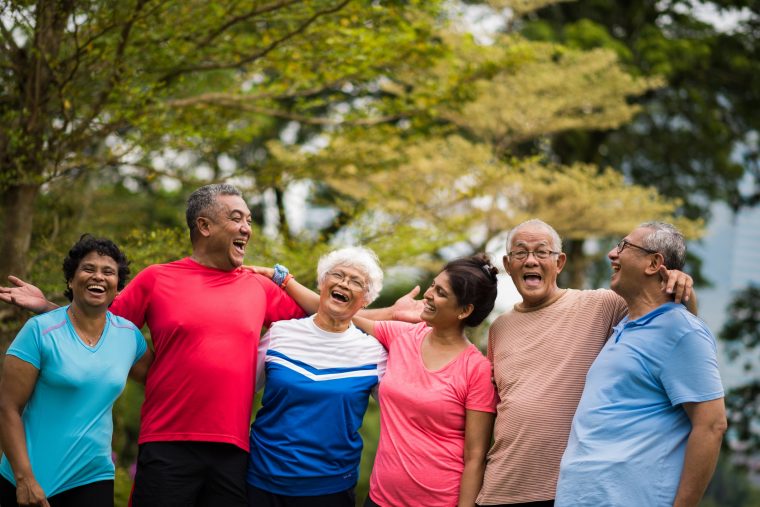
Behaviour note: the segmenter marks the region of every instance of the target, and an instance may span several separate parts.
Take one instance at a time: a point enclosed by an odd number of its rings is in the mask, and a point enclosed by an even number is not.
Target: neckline
[[[526,307],[522,306],[524,302],[516,303],[514,306],[514,310],[521,313],[527,313],[540,310],[545,308],[555,303],[560,299],[566,294],[568,293],[570,289],[565,288],[563,289],[558,289],[558,292],[549,299],[541,304],[537,306],[533,307]]]
[[[109,324],[108,312],[106,312],[104,326],[96,342],[93,344],[78,332],[75,325],[76,319],[76,315],[72,320],[73,310],[70,303],[66,308],[64,312],[66,316],[66,320],[74,337],[75,337],[77,342],[87,350],[91,352],[98,351],[104,341]]]
[[[425,364],[423,356],[422,347],[426,338],[432,333],[432,328],[429,328],[427,332],[423,335],[418,344],[417,349],[419,361],[424,370],[428,373],[434,374],[439,373],[446,369],[456,362],[463,354],[467,352],[470,348],[476,346],[467,339],[467,345],[449,361],[439,368],[434,370],[427,367]]]

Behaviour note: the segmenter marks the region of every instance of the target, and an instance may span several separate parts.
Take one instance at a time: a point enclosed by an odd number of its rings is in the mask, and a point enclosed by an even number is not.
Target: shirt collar
[[[649,324],[652,320],[658,316],[675,309],[682,305],[672,302],[668,302],[656,308],[635,320],[631,320],[627,314],[613,329],[613,337],[616,343],[618,342],[623,330],[627,327],[637,327]]]

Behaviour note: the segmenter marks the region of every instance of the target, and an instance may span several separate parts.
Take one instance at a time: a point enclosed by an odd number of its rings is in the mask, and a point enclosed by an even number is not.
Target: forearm
[[[2,445],[3,452],[7,458],[17,482],[26,479],[30,479],[34,477],[26,445],[26,437],[22,419],[20,413],[12,408],[2,407],[0,410],[0,442]]]
[[[312,315],[316,313],[318,309],[320,299],[318,294],[299,283],[295,278],[291,278],[284,289],[308,315]]]
[[[384,307],[386,308],[367,309],[363,309],[358,312],[357,315],[365,319],[376,321],[385,320],[393,320],[393,309],[390,307]]]
[[[691,432],[687,444],[682,474],[673,507],[689,507],[698,505],[715,470],[723,435],[723,431],[706,428],[694,428]]]
[[[461,481],[458,505],[458,507],[474,507],[476,499],[482,485],[485,469],[485,455],[474,457],[466,459]]]

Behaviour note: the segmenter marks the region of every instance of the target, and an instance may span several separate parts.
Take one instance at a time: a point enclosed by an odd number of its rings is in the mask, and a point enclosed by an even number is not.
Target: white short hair
[[[352,267],[364,273],[367,279],[367,288],[366,299],[368,304],[374,301],[379,295],[382,289],[383,281],[383,273],[376,255],[372,250],[365,247],[357,246],[353,247],[347,247],[335,250],[321,257],[317,265],[318,287],[321,289],[324,280],[328,272],[339,266]]]
[[[539,219],[535,218],[523,222],[511,229],[507,236],[506,249],[508,253],[511,250],[513,237],[520,230],[524,228],[530,227],[543,228],[549,234],[552,243],[551,247],[554,251],[561,252],[562,250],[562,242],[560,236],[553,227]]]

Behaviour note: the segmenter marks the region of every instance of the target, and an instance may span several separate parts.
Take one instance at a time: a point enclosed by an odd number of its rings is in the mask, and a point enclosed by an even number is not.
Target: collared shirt
[[[569,441],[561,463],[556,502],[557,506],[646,506],[672,505],[679,484],[691,423],[681,404],[687,402],[702,402],[720,398],[724,395],[718,369],[715,339],[703,321],[689,313],[682,305],[668,302],[634,321],[626,317],[615,327],[611,337],[589,370],[580,404],[574,418]]]

